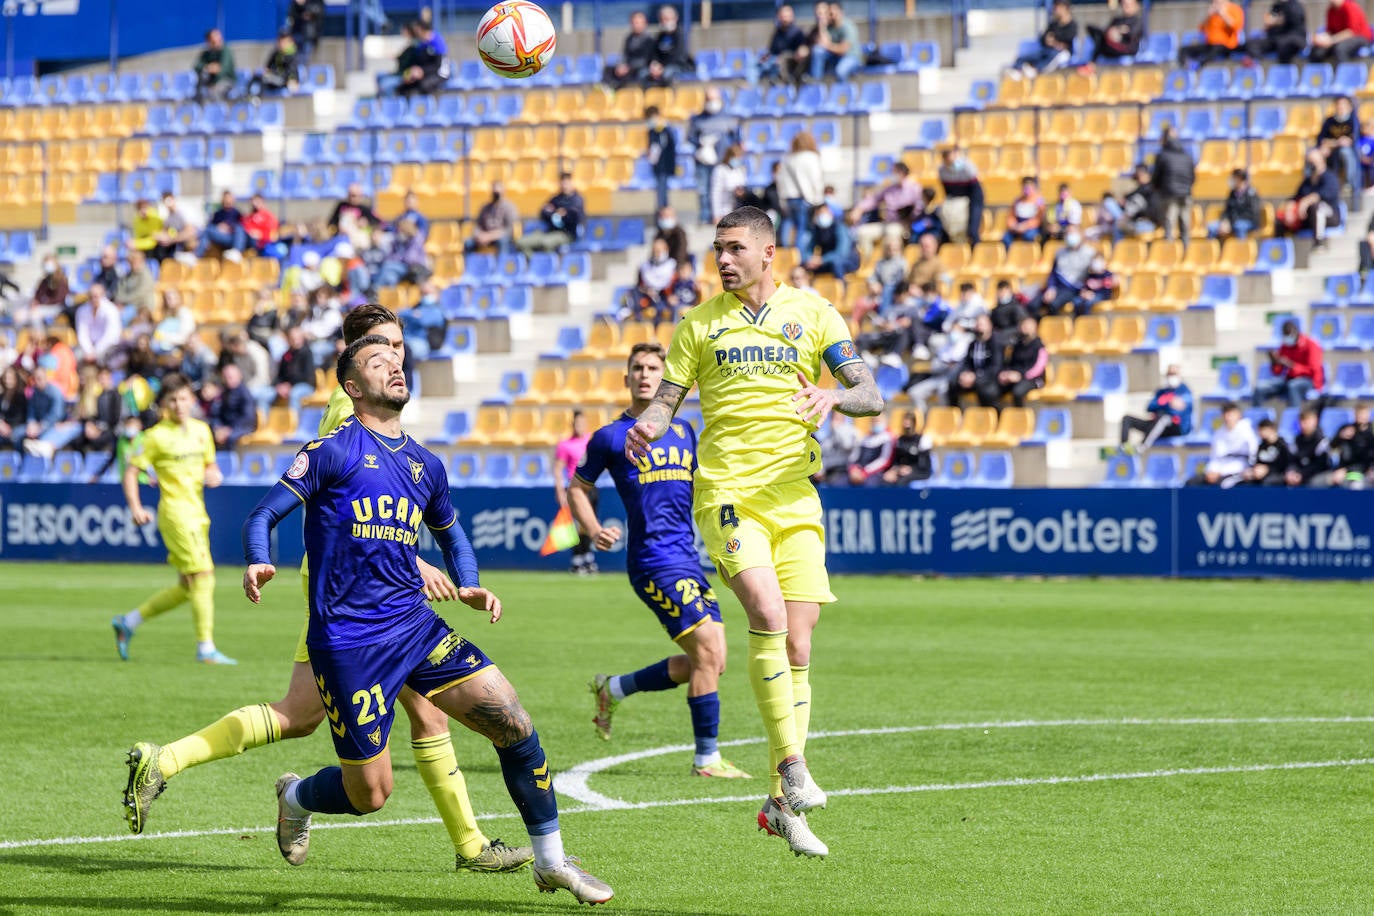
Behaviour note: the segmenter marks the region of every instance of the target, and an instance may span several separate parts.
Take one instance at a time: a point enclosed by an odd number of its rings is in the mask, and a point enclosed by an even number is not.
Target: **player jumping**
[[[621,538],[620,528],[601,526],[590,497],[602,472],[609,471],[627,511],[629,532],[627,571],[634,590],[685,654],[669,657],[633,673],[615,676],[597,674],[590,685],[598,706],[593,722],[603,740],[611,737],[611,716],[621,700],[635,692],[667,690],[688,683],[688,704],[695,740],[692,775],[708,777],[749,778],[747,773],[721,757],[717,743],[720,709],[717,685],[726,662],[726,644],[719,606],[700,568],[691,519],[692,476],[696,466],[697,442],[691,425],[674,421],[645,460],[635,464],[625,456],[625,433],[648,406],[663,374],[665,352],[659,343],[637,343],[630,351],[626,379],[632,403],[624,415],[593,433],[568,493],[571,512],[598,550],[608,550]]]
[[[388,741],[396,696],[404,685],[424,695],[453,718],[494,742],[509,792],[533,841],[534,879],[540,891],[569,890],[580,902],[601,903],[612,898],[613,890],[564,854],[550,769],[538,737],[511,684],[479,648],[454,632],[425,601],[416,567],[420,525],[428,527],[442,551],[451,578],[459,584],[459,600],[499,621],[502,606],[496,596],[480,586],[475,558],[450,501],[446,470],[438,458],[403,433],[399,414],[410,398],[400,357],[384,336],[366,336],[352,343],[338,359],[339,386],[353,399],[355,415],[328,435],[303,447],[288,471],[251,512],[244,526],[245,594],[256,603],[275,572],[269,557],[270,529],[305,503],[305,544],[312,571],[307,646],[341,767],[328,767],[305,779],[287,773],[277,780],[279,850],[293,866],[307,858],[311,813],[363,814],[381,809],[393,787]]]
[[[829,849],[811,831],[802,812],[825,805],[826,795],[811,777],[803,757],[811,710],[809,671],[812,635],[822,604],[835,601],[829,587],[820,500],[809,478],[820,468],[820,447],[811,435],[833,409],[850,416],[875,416],[884,405],[873,377],[856,352],[842,316],[823,298],[774,283],[771,268],[775,253],[774,226],[765,211],[742,206],[717,223],[714,249],[724,292],[690,310],[676,327],[659,390],[625,437],[626,455],[637,463],[647,458],[693,384],[699,386],[704,422],[693,506],[695,520],[718,571],[740,600],[748,617],[748,674],[764,724],[774,768],[770,794],[758,816],[759,827],[785,838],[796,854],[826,855]],[[845,386],[842,390],[817,387],[822,361]]]

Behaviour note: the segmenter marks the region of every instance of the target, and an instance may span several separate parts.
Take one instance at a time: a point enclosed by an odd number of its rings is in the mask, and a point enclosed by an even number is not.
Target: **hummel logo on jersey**
[[[378,469],[377,455],[373,454],[366,454],[364,458],[364,468],[369,469]]]
[[[732,329],[728,327],[723,327],[707,336],[707,340],[714,340],[730,330]]]
[[[763,680],[771,682],[781,676],[785,672],[780,671],[771,676],[765,676]]]

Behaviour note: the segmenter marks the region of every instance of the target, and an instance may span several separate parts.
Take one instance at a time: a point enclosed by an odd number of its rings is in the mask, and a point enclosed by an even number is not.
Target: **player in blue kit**
[[[328,767],[304,779],[291,772],[277,779],[279,850],[290,864],[301,865],[307,856],[312,812],[362,814],[381,809],[393,787],[388,741],[398,692],[406,685],[469,728],[493,741],[508,789],[530,835],[534,852],[533,877],[540,891],[569,890],[580,902],[602,903],[614,896],[610,886],[581,869],[563,850],[552,776],[538,737],[513,687],[490,659],[437,616],[423,596],[416,561],[421,524],[432,532],[464,605],[488,612],[493,624],[502,616],[500,600],[480,585],[475,557],[450,502],[446,471],[439,459],[403,433],[399,413],[410,399],[400,357],[386,338],[370,334],[352,343],[340,357],[337,372],[341,389],[354,401],[354,415],[329,434],[305,446],[281,480],[255,508],[244,525],[245,594],[256,603],[275,572],[269,557],[270,530],[302,503],[306,505],[305,543],[311,571],[307,647],[341,767]]]
[[[626,509],[628,524],[627,571],[633,588],[685,654],[671,656],[631,674],[612,676],[597,674],[589,685],[598,703],[593,723],[604,741],[611,737],[611,717],[621,700],[636,692],[670,690],[686,682],[695,743],[692,775],[708,777],[746,778],[750,776],[720,755],[717,742],[720,711],[717,684],[726,662],[726,644],[719,605],[701,570],[692,523],[692,476],[696,466],[696,436],[690,424],[676,421],[638,464],[625,457],[624,436],[653,398],[665,369],[665,350],[659,343],[640,343],[631,348],[625,382],[631,393],[631,406],[622,416],[594,433],[569,490],[569,508],[597,549],[608,550],[623,536],[618,528],[601,526],[589,496],[603,472],[609,471]]]

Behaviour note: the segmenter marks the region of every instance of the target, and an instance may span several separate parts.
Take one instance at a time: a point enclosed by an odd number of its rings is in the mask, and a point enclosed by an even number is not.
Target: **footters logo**
[[[951,548],[953,552],[982,550],[992,554],[1006,549],[1014,553],[1039,553],[1115,554],[1120,553],[1153,554],[1159,547],[1157,520],[1146,517],[1095,517],[1085,510],[1063,510],[1060,515],[1031,518],[1019,516],[1011,507],[993,507],[961,512],[952,518]]]

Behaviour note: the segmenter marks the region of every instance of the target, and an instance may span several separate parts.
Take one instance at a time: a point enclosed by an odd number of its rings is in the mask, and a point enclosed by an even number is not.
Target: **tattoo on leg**
[[[499,747],[507,747],[521,741],[532,733],[532,724],[529,716],[512,690],[505,684],[494,684],[484,688],[483,695],[462,717],[465,725],[486,737]]]

